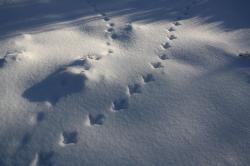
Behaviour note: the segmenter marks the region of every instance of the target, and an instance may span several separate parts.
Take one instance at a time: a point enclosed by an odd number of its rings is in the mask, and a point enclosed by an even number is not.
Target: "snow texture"
[[[99,166],[141,166],[248,166],[250,162],[250,21],[249,0],[101,0],[0,0],[0,166],[80,166],[84,165]]]

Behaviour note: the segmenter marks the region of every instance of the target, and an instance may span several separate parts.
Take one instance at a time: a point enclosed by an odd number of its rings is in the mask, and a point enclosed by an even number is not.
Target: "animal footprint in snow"
[[[132,95],[136,93],[141,93],[142,92],[141,88],[142,88],[140,84],[131,84],[133,85],[128,85],[129,94]]]
[[[152,62],[151,64],[153,68],[157,69],[158,68],[162,68],[163,66],[161,62]]]
[[[167,43],[163,43],[161,46],[165,49],[167,49],[171,47],[171,46],[169,42],[165,42]]]
[[[127,42],[131,40],[133,35],[132,31],[133,29],[132,25],[128,24],[123,27],[112,30],[111,28],[111,33],[110,38],[114,40],[125,42],[125,41]]]
[[[177,22],[174,23],[175,26],[178,26],[183,25],[181,23],[177,21]]]
[[[76,131],[65,131],[61,134],[61,138],[59,139],[61,139],[59,144],[62,146],[71,145],[73,145],[77,143],[78,141],[78,132]]]
[[[149,74],[142,76],[144,82],[147,83],[154,81],[155,81],[155,79],[153,75],[154,74],[149,73],[151,74]]]
[[[113,23],[109,23],[108,26],[113,27],[116,25]]]
[[[174,35],[170,35],[169,38],[169,40],[173,40],[178,38]]]
[[[165,54],[161,54],[163,55],[159,55],[159,58],[162,60],[166,60],[170,58]]]
[[[4,67],[4,66],[7,62],[5,58],[4,56],[4,58],[0,58],[0,68]]]
[[[107,31],[107,32],[111,33],[114,32],[114,28],[110,27],[112,28],[108,28]]]
[[[115,52],[111,49],[109,49],[108,52],[109,54],[113,54]]]
[[[176,31],[177,30],[173,27],[171,27],[167,30],[170,32]]]
[[[126,109],[129,107],[129,102],[127,98],[120,98],[122,99],[118,99],[113,102],[113,106],[112,107],[114,111],[118,111]]]
[[[102,19],[107,22],[108,20],[109,22],[110,18],[106,16]]]
[[[126,32],[130,32],[134,29],[133,28],[131,24],[127,24],[124,29]]]
[[[91,114],[89,114],[89,119],[90,125],[103,125],[103,124],[105,120],[105,116],[102,114],[95,115],[95,116]]]
[[[99,55],[88,55],[88,58],[92,60],[100,60],[101,58],[101,56]]]
[[[113,40],[118,39],[118,35],[114,33],[111,35],[111,37]]]

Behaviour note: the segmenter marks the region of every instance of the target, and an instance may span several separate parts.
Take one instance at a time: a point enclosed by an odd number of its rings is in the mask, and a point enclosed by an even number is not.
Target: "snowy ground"
[[[250,160],[250,16],[248,0],[136,0],[0,0],[0,166],[51,166],[114,165],[131,166],[249,166]]]

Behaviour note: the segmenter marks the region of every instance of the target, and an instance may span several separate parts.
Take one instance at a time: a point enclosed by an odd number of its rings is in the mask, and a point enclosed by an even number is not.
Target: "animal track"
[[[102,19],[107,22],[111,19],[110,18],[106,16]]]
[[[153,68],[157,69],[158,68],[162,68],[163,66],[161,62],[152,62],[151,64]]]
[[[113,27],[116,25],[113,23],[109,23],[108,26]]]
[[[171,47],[170,43],[168,42],[164,43],[163,42],[162,47],[165,49],[167,49]]]
[[[150,74],[143,75],[142,77],[144,82],[147,83],[154,81],[155,81],[155,79],[153,75],[153,74],[150,73]]]
[[[111,39],[121,41],[127,41],[131,40],[133,28],[131,24],[126,24],[125,26],[120,28],[116,29],[115,30],[112,25],[111,29],[112,28],[114,29],[112,29],[109,30],[111,34],[110,37]]]
[[[178,26],[183,25],[181,23],[177,21],[177,22],[174,23],[175,26]]]
[[[99,114],[94,116],[91,114],[89,114],[89,119],[90,125],[103,125],[105,120],[105,116],[103,114]]]
[[[159,58],[162,60],[166,60],[170,58],[165,54],[161,54],[163,55],[159,55]]]
[[[169,40],[173,40],[178,38],[174,35],[170,35],[169,38]]]
[[[61,136],[61,140],[60,144],[63,146],[76,144],[78,141],[78,132],[76,131],[64,131]]]
[[[111,33],[114,32],[114,28],[109,28],[108,27],[107,32]]]
[[[170,32],[176,31],[177,30],[173,27],[171,27],[167,30]]]
[[[112,39],[114,40],[118,38],[118,35],[115,33],[114,32],[111,36]]]
[[[88,58],[94,60],[100,60],[101,58],[101,56],[99,55],[88,55]]]
[[[118,111],[126,109],[129,107],[129,102],[127,98],[120,98],[122,99],[118,99],[113,102],[113,110]]]
[[[124,29],[126,32],[130,32],[134,29],[133,28],[131,24],[127,24]]]
[[[134,84],[132,85],[128,85],[129,94],[132,95],[136,93],[141,93],[142,92],[141,88],[142,88],[140,84]]]
[[[115,52],[111,49],[109,49],[108,52],[110,54],[114,53]]]
[[[0,58],[0,68],[4,67],[4,66],[7,62],[5,58],[4,56],[4,58]]]

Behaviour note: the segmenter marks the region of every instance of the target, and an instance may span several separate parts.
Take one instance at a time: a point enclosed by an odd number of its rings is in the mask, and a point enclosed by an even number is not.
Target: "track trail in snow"
[[[139,95],[143,93],[143,87],[155,82],[157,80],[153,73],[148,72],[141,75],[141,81],[137,82],[127,85],[127,92],[123,92],[128,95],[126,97],[118,98],[111,102],[111,112],[121,112],[129,108],[130,99],[135,95]],[[159,46],[162,48],[162,53],[158,57],[159,61],[148,62],[152,69],[158,71],[165,67],[163,62],[170,59],[169,54],[170,48],[172,47],[172,43],[179,39],[175,33],[182,24],[178,19],[176,22],[171,23],[171,26],[167,30],[166,37],[166,41]],[[106,40],[107,51],[107,56],[115,53],[112,47],[114,41],[119,40],[119,34],[117,33],[116,26],[115,22],[112,22],[112,18],[109,17],[108,14],[99,10],[97,5],[90,1],[87,1],[87,4],[92,8],[94,12],[101,16],[101,20],[105,25],[106,29],[103,31],[107,37]],[[84,73],[92,68],[91,61],[99,61],[104,57],[93,55],[89,55],[85,58],[82,58],[75,61],[71,64],[67,66],[63,70],[69,68],[80,73],[84,75]],[[58,144],[63,147],[71,146],[76,145],[79,139],[78,131],[74,130],[69,130],[65,131],[62,131],[59,139]],[[104,125],[107,118],[107,112],[101,112],[97,114],[88,113],[86,123],[89,126],[97,126]],[[54,151],[50,151],[46,152],[37,152],[31,164],[36,165],[50,164],[50,160],[54,155]],[[45,119],[47,114],[42,111],[37,113],[37,115],[31,119],[32,123],[36,124],[40,123]],[[180,19],[187,16],[195,2],[192,2],[192,5],[188,5],[181,13],[183,13],[177,18]],[[132,24],[128,22],[123,30],[129,32],[133,30]],[[5,58],[0,59],[0,67],[3,67],[7,62],[7,57],[3,57]],[[23,142],[29,142],[31,135],[26,134],[23,139]],[[48,109],[53,110],[53,102],[47,101]],[[67,80],[62,80],[61,85],[63,86],[67,86]]]
[[[151,73],[146,73],[141,76],[141,78],[142,82],[137,82],[133,84],[128,85],[127,87],[128,91],[127,93],[127,97],[119,98],[118,98],[112,102],[111,108],[113,112],[120,112],[121,110],[125,110],[129,108],[129,99],[134,95],[144,93],[142,92],[143,86],[144,86],[149,83],[156,81],[156,80],[155,76]],[[111,46],[113,41],[117,40],[120,36],[116,33],[115,24],[109,16],[105,13],[99,10],[96,4],[94,4],[90,1],[87,1],[88,3],[93,9],[97,14],[101,15],[103,20],[106,24],[107,29],[104,32],[108,34],[108,38],[112,39],[107,41],[107,46]],[[173,23],[173,25],[168,29],[169,33],[168,35],[167,33],[167,38],[168,40],[164,43],[161,44],[161,46],[166,52],[171,46],[170,42],[172,42],[177,39],[178,39],[176,35],[174,33],[178,27],[179,26],[181,26],[181,22],[177,21]],[[167,53],[165,53],[159,56],[159,57],[161,61],[158,61],[149,63],[153,69],[159,69],[164,67],[162,61],[169,59]],[[131,23],[127,23],[125,30],[126,31],[132,31],[133,28]],[[185,13],[183,13],[183,16],[187,16],[188,12],[190,11],[190,7],[185,8]],[[109,54],[114,53],[112,49],[109,48],[108,51]],[[103,116],[102,121],[103,123],[104,119],[104,116],[105,115],[101,114]],[[92,117],[92,115],[89,116]],[[91,121],[91,119],[88,120]],[[93,117],[92,120],[93,122]]]
[[[114,100],[111,100],[110,111],[104,111],[102,110],[98,113],[93,113],[89,112],[86,116],[86,126],[95,127],[99,127],[105,125],[105,121],[107,121],[109,113],[121,113],[129,109],[130,105],[130,100],[136,95],[142,95],[144,87],[150,84],[157,82],[157,78],[154,74],[154,72],[161,72],[166,66],[165,62],[171,59],[171,49],[176,41],[181,40],[177,33],[184,23],[182,21],[185,17],[189,16],[192,7],[198,3],[198,0],[194,0],[181,11],[179,16],[176,21],[172,22],[166,29],[166,39],[163,43],[159,43],[160,51],[161,49],[160,55],[155,54],[158,60],[152,61],[147,62],[151,68],[153,72],[146,72],[142,75],[138,76],[140,81],[135,82],[127,85],[126,90],[128,91],[124,91],[125,97],[118,97]],[[108,14],[98,9],[98,6],[89,0],[87,2],[97,14],[101,16],[100,22],[101,20],[105,25],[105,29],[103,30],[104,36],[107,36],[106,41],[106,53],[105,57],[100,56],[102,55],[91,55],[91,54],[86,57],[78,59],[62,68],[59,73],[69,71],[75,73],[75,72],[85,78],[88,79],[85,73],[93,68],[92,63],[94,61],[98,62],[104,58],[108,58],[109,55],[117,55],[114,48],[114,42],[120,41],[119,30],[116,29],[116,24]],[[57,142],[61,147],[65,148],[73,146],[77,144],[80,138],[77,130],[74,129],[70,130],[61,131],[60,137]],[[41,151],[36,153],[31,163],[32,166],[43,165],[51,165],[51,161],[54,156],[55,151]],[[49,112],[43,111],[39,111],[35,116],[30,119],[31,123],[36,125],[43,122]],[[46,105],[48,110],[53,110],[53,107],[60,97],[56,94],[54,95],[58,97],[55,99],[46,101]],[[0,69],[4,67],[10,62],[9,54],[0,59]],[[72,85],[69,80],[63,78],[60,82],[60,86],[64,88]],[[27,144],[30,140],[32,136],[31,134],[27,133],[21,141],[23,145]],[[127,32],[133,31],[133,23],[126,23],[126,26],[123,30]]]

